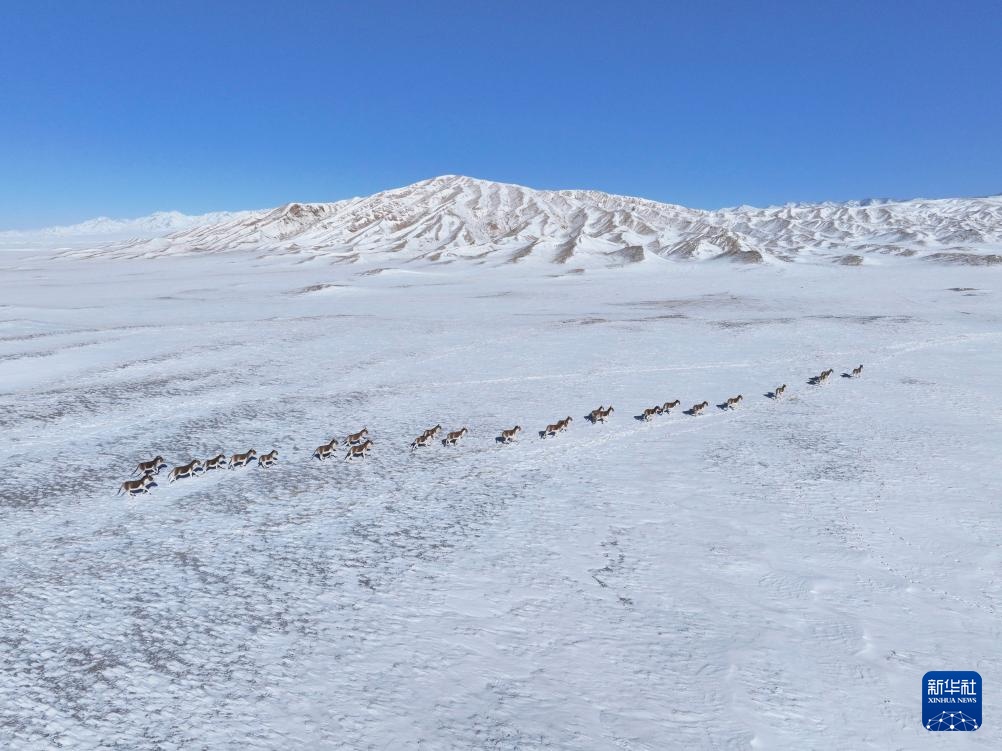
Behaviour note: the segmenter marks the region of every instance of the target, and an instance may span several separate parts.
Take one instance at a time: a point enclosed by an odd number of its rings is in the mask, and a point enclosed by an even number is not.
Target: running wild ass
[[[434,439],[434,434],[430,432],[426,431],[414,439],[410,448],[415,449],[421,447],[426,447],[430,445]]]
[[[464,427],[459,430],[448,432],[446,436],[442,441],[443,445],[457,445],[460,440],[466,435],[468,431],[466,427]]]
[[[365,428],[356,433],[349,434],[346,439],[346,445],[356,445],[361,443],[368,438],[369,431]]]
[[[149,488],[158,486],[151,475],[145,474],[137,480],[128,480],[122,483],[118,491],[117,495],[126,494],[132,496],[149,493]]]
[[[331,439],[328,443],[317,447],[312,456],[318,460],[323,461],[331,457],[338,446],[338,441],[336,437]]]
[[[412,448],[425,447],[431,444],[437,434],[442,430],[442,426],[439,424],[426,430],[412,442],[411,446]]]
[[[544,438],[551,435],[555,435],[566,430],[569,424],[572,420],[572,416],[568,416],[552,424],[547,425],[545,429],[540,433],[540,437]]]
[[[171,483],[178,479],[194,476],[198,471],[204,471],[204,466],[200,460],[195,459],[185,465],[178,466],[171,470],[168,476],[168,481]]]
[[[216,456],[206,459],[203,466],[205,471],[209,471],[223,468],[227,460],[225,454],[221,453]]]
[[[244,453],[239,453],[231,455],[228,465],[230,469],[234,468],[246,466],[257,454],[256,450],[251,449]]]
[[[513,442],[522,429],[520,426],[517,425],[511,429],[502,430],[500,436],[501,442],[506,444]]]
[[[641,419],[645,421],[651,421],[654,416],[657,415],[662,414],[662,407],[659,405],[649,408],[645,408],[642,412]]]
[[[364,458],[373,445],[371,440],[366,439],[363,443],[356,445],[349,445],[348,450],[345,456],[345,461],[359,457]]]
[[[592,423],[605,422],[614,411],[614,409],[611,405],[607,408],[601,406],[589,413],[588,418]]]
[[[154,459],[147,461],[139,462],[132,474],[151,475],[158,475],[161,470],[167,467],[164,457],[157,455]]]

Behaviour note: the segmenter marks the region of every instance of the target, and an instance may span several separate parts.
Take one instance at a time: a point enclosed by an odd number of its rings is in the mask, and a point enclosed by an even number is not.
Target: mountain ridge
[[[816,261],[858,265],[900,257],[983,265],[1002,264],[1002,197],[856,201],[702,210],[642,198],[584,190],[541,190],[456,175],[445,175],[371,195],[327,203],[293,202],[260,211],[222,212],[191,217],[171,211],[133,220],[93,220],[71,228],[45,230],[47,237],[70,241],[80,229],[107,226],[119,234],[131,231],[137,236],[87,243],[72,252],[72,256],[150,257],[245,250],[279,254],[298,254],[349,264],[543,263],[548,266],[604,267],[659,260],[718,261],[753,263]]]

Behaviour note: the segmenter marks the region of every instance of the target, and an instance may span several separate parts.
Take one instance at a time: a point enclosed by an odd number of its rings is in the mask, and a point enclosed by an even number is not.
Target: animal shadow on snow
[[[842,378],[850,379],[853,377],[850,373],[846,372],[840,373]]]
[[[813,376],[806,381],[810,385],[818,385],[822,382],[819,376]]]
[[[763,396],[770,399],[777,399],[777,395],[776,395],[775,391],[764,392]]]
[[[730,409],[729,405],[725,402],[721,403],[719,403],[715,405],[718,409],[722,410],[726,410]]]

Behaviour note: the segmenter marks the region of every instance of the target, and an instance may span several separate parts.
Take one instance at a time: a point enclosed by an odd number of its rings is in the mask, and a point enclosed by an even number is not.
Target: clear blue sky
[[[542,2],[157,2],[2,0],[0,4],[0,229],[66,223],[98,215],[135,216],[158,210],[202,211],[273,206],[290,200],[321,201],[365,194],[447,172],[547,188],[593,188],[701,207],[878,197],[981,195],[1002,192],[1002,2],[660,2],[640,3]]]

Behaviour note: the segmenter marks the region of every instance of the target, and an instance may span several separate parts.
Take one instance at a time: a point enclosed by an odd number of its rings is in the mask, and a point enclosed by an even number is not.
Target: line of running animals
[[[259,467],[269,467],[278,461],[278,449],[259,455],[253,448],[244,453],[233,454],[229,459],[223,453],[205,460],[194,459],[187,464],[175,467],[167,474],[169,482],[225,467],[233,469],[249,465],[256,459]],[[123,482],[117,493],[133,496],[149,493],[150,489],[157,486],[154,477],[167,466],[163,457],[158,455],[152,460],[140,462],[132,473],[140,478]],[[364,458],[373,446],[368,429],[363,429],[346,437],[343,445],[347,450],[344,459]],[[642,410],[637,418],[649,422],[656,416],[666,414],[680,405],[678,399]],[[430,446],[442,430],[441,424],[426,430],[411,443],[412,450]],[[337,437],[315,449],[312,457],[324,461],[334,456],[339,444]],[[539,431],[540,439],[556,435],[566,430],[573,419],[568,416]],[[606,421],[615,409],[603,405],[589,413],[586,419],[595,424]],[[510,429],[502,430],[496,442],[506,444],[513,442],[523,429],[517,425]],[[441,443],[455,446],[469,431],[464,427],[456,431],[447,432]],[[813,385],[825,384],[834,371],[827,369],[807,381]],[[698,415],[708,407],[708,401],[692,405],[685,413],[694,416]],[[732,409],[744,399],[740,394],[718,405],[722,409]],[[788,385],[782,384],[771,393],[771,398],[778,399],[785,393]],[[860,365],[843,376],[855,378],[861,375],[864,366]]]

